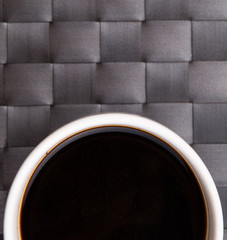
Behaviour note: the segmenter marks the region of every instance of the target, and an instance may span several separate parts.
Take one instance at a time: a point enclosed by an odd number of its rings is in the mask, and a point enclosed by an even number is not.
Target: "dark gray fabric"
[[[101,105],[97,104],[90,104],[82,105],[84,104],[78,105],[79,104],[75,105],[55,105],[51,110],[51,129],[52,131],[72,121],[85,116],[90,115],[101,113]]]
[[[191,21],[148,21],[142,24],[142,56],[145,61],[158,62],[163,62],[186,61],[191,61]]]
[[[103,21],[128,21],[139,20],[141,21],[145,19],[145,4],[144,0],[107,0],[109,1],[103,0],[97,0],[97,17]]]
[[[189,14],[190,18],[194,20],[227,20],[227,1],[225,0],[211,0],[206,1],[196,0],[188,0],[184,2],[188,2]]]
[[[0,0],[0,21],[4,20],[3,19],[3,0]]]
[[[227,21],[194,21],[193,23],[192,21],[193,37],[193,60],[198,61],[203,61],[214,60],[218,61],[223,60],[227,60]]]
[[[71,121],[87,115],[109,112],[126,112],[141,115],[158,121],[175,131],[194,147],[209,168],[219,189],[226,218],[227,198],[226,160],[227,126],[227,0],[63,0],[0,0],[0,239],[2,239],[2,226],[5,196],[19,167],[34,146],[52,131]]]
[[[227,167],[226,163],[227,159],[227,144],[197,144],[193,145],[194,149],[203,160],[208,169],[213,177],[216,184],[220,187],[227,187]]]
[[[103,113],[120,112],[134,114],[141,115],[142,113],[142,104],[123,104],[125,105],[121,104],[110,104],[104,105],[106,104],[102,105],[102,113]]]
[[[9,107],[8,110],[8,146],[12,147],[35,146],[42,140],[50,133],[50,106],[35,106],[33,107],[27,106],[25,107]]]
[[[190,99],[195,102],[227,102],[227,62],[220,62],[214,61],[216,62],[194,62],[190,64],[189,71],[189,83]]]
[[[27,62],[25,63],[32,62],[30,63],[39,62],[49,62],[49,23],[9,23],[8,26],[8,62],[12,63]]]
[[[3,106],[0,106],[0,148],[4,147],[6,146],[7,138],[7,107]]]
[[[34,149],[30,147],[23,147],[21,148],[8,148],[4,150],[3,155],[3,177],[4,189],[9,189],[16,174],[19,169],[20,165],[21,166],[28,154]]]
[[[187,20],[189,19],[188,12],[188,1],[186,0],[170,0],[172,1],[166,0],[145,0],[146,2],[146,19],[153,20]]]
[[[52,20],[52,0],[18,0],[3,0],[4,2],[4,17],[5,21],[12,22],[20,22],[29,21],[33,22],[50,21]]]
[[[141,60],[140,53],[141,55],[140,46],[140,42],[141,22],[105,22],[101,24],[101,41],[102,45],[101,50],[101,60],[107,62],[112,62],[116,61],[121,62],[136,62]]]
[[[94,87],[94,97],[96,103],[106,103],[110,104],[119,103],[145,103],[145,63],[106,63],[104,64],[98,64],[96,70],[96,75]]]
[[[147,66],[147,102],[184,102],[188,101],[188,63],[148,63]]]
[[[7,61],[7,24],[5,23],[0,23],[0,63],[6,63]]]
[[[0,192],[4,189],[3,184],[4,186],[3,181],[3,148],[0,148]],[[1,208],[0,210],[1,212]]]
[[[166,126],[181,136],[184,140],[190,144],[191,142],[192,144],[192,105],[189,103],[154,103],[152,104],[147,104],[143,106],[143,110],[142,114],[146,117],[150,118]]]
[[[227,105],[226,103],[220,104],[216,103],[218,104],[194,104],[194,143],[226,143],[227,141]]]
[[[51,24],[50,25],[50,42],[51,60],[55,62],[100,62],[100,24],[97,22],[56,22]]]
[[[63,0],[54,0],[53,3],[53,20],[56,21],[89,21],[96,20],[96,0]]]
[[[10,105],[48,105],[53,103],[53,68],[52,64],[10,64],[5,66],[4,71],[5,71],[4,92],[5,100],[4,98],[4,103]]]
[[[227,228],[227,208],[226,204],[227,200],[227,187],[218,187],[218,190],[220,197],[222,205],[223,214],[224,220],[224,227]],[[226,230],[225,232],[225,239],[226,237]]]
[[[7,194],[7,192],[5,191],[0,191],[0,231],[2,234],[3,230],[3,223],[4,211],[5,205]],[[0,238],[1,240],[1,235]]]
[[[191,20],[189,19],[196,20],[227,20],[227,4],[226,0],[214,0],[210,1],[192,0],[171,0],[173,1],[165,0],[146,0],[146,19],[153,20]]]
[[[92,103],[92,91],[96,65],[94,64],[54,64],[54,102],[57,104],[75,104],[88,103]]]
[[[4,92],[3,87],[4,73],[3,68],[4,68],[2,64],[0,64],[0,105],[4,104],[3,103],[3,98]]]

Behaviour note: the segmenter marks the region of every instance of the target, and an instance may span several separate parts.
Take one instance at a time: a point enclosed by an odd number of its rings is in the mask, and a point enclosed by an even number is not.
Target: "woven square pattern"
[[[146,18],[150,20],[185,20],[189,19],[188,12],[188,1],[176,0],[172,0],[171,2],[168,0],[146,0]]]
[[[200,61],[217,60],[215,61],[222,60],[227,60],[227,44],[226,40],[227,36],[227,21],[197,21],[193,22],[193,60]]]
[[[94,97],[97,103],[102,103],[145,103],[145,63],[106,63],[104,64],[97,65],[94,91]]]
[[[59,0],[54,0],[53,3],[53,20],[56,21],[95,21],[96,19],[96,1],[94,0],[63,0],[65,1]]]
[[[51,21],[52,19],[52,1],[50,0],[38,0],[40,1],[34,0],[19,0],[21,1],[15,0],[1,0],[4,1],[4,7],[3,9],[5,21],[12,22],[24,22],[28,21],[35,22],[35,21],[39,22],[44,21]]]
[[[147,63],[147,86],[146,88],[147,92],[147,102],[184,102],[188,101],[188,72],[189,64],[185,62],[181,62],[177,63]]]
[[[5,23],[0,23],[0,63],[6,63],[7,59],[7,24]]]
[[[92,95],[94,74],[96,68],[96,64],[91,64],[88,63],[84,64],[54,64],[54,102],[57,104],[79,104],[83,103],[86,104],[92,103]]]
[[[51,44],[50,48],[52,61],[57,62],[100,62],[100,24],[97,22],[57,22],[51,24],[50,29],[50,44]]]
[[[29,102],[29,105],[36,105],[51,104],[53,101],[53,69],[52,71],[53,66],[50,64],[9,64],[4,68],[5,72],[5,79],[3,84],[4,98],[5,96],[4,103],[10,105],[25,105]]]
[[[107,62],[114,62],[116,61],[121,62],[125,62],[129,61],[134,62],[140,61],[140,55],[141,53],[140,48],[140,44],[141,22],[105,22],[101,24],[101,44],[102,42],[101,51],[101,57],[102,61]]]
[[[39,142],[56,129],[69,122],[88,115],[113,112],[125,112],[143,116],[159,122],[177,133],[197,151],[211,173],[218,188],[223,206],[225,225],[227,229],[227,0],[30,0],[0,0],[0,240],[3,240],[3,219],[6,197],[16,173],[26,157]]]
[[[41,140],[47,136],[50,131],[50,106],[28,106],[18,107],[14,106],[8,108],[8,145],[14,147],[33,146],[38,144]]]
[[[9,23],[8,26],[8,62],[13,63],[29,63],[27,62],[36,63],[49,62],[49,23]]]
[[[144,23],[142,27],[142,56],[145,61],[159,62],[190,61],[191,59],[191,21],[149,21]]]
[[[96,1],[97,5],[97,15],[98,19],[100,19],[104,21],[141,21],[145,19],[145,4],[144,0],[107,0],[109,1],[103,0],[98,0]]]

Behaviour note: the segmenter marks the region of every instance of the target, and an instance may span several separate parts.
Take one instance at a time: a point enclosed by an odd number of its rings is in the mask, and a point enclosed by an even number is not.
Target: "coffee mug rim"
[[[20,168],[13,182],[7,200],[4,218],[4,240],[11,240],[22,239],[20,236],[20,229],[19,224],[21,204],[25,190],[31,176],[41,161],[57,146],[69,138],[89,129],[100,127],[113,126],[118,126],[135,128],[139,130],[147,132],[151,134],[165,142],[172,148],[181,155],[186,162],[190,167],[195,175],[203,191],[206,203],[206,209],[208,212],[208,227],[209,231],[207,240],[219,240],[223,239],[223,219],[220,199],[214,182],[204,163],[192,148],[179,136],[171,130],[160,124],[150,119],[133,114],[119,113],[106,113],[86,117],[76,120],[60,128],[51,134],[40,143],[28,156]]]

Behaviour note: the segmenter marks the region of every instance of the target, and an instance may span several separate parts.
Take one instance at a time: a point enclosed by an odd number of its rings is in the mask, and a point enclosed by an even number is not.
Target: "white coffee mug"
[[[118,126],[136,129],[146,132],[160,139],[169,145],[173,149],[180,154],[190,167],[196,176],[201,186],[204,195],[207,208],[208,224],[207,240],[223,240],[223,218],[221,204],[217,190],[213,180],[209,172],[203,162],[191,147],[180,137],[172,131],[157,122],[151,120],[140,116],[120,113],[111,113],[107,114],[102,114],[86,117],[67,124],[50,135],[39,144],[26,159],[17,174],[11,187],[7,200],[4,219],[4,240],[15,240],[22,239],[20,231],[20,214],[22,201],[25,190],[31,176],[44,157],[48,155],[54,148],[72,136],[87,130],[99,127],[114,126]]]

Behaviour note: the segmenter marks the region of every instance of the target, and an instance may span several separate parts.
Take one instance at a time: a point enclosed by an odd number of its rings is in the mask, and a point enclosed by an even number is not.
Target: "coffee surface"
[[[95,131],[89,136],[83,133],[79,139],[73,141],[61,149],[61,145],[54,150],[37,169],[28,186],[24,198],[21,211],[21,232],[23,240],[126,240],[150,240],[154,239],[195,240],[204,240],[206,233],[206,218],[204,200],[199,185],[190,169],[179,155],[167,146],[162,146],[153,139],[149,139],[149,135],[145,133],[139,136],[136,130],[130,133],[118,128],[113,131],[106,128],[104,132]]]

